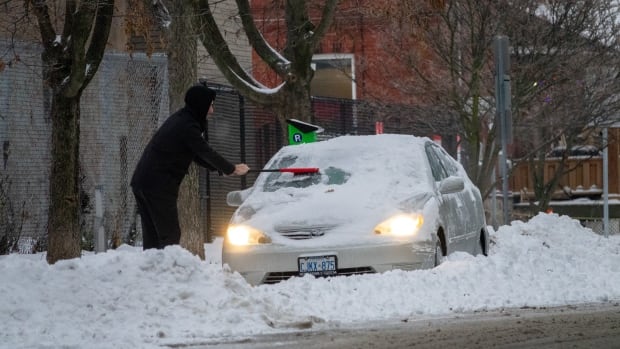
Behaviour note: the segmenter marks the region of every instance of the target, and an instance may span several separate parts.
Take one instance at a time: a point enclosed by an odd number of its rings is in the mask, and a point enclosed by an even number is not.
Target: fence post
[[[608,177],[609,173],[608,168],[608,128],[604,127],[602,133],[602,141],[604,145],[603,152],[603,197],[604,201],[603,212],[603,222],[604,236],[607,238],[609,235],[609,203],[608,199],[609,185]]]
[[[245,113],[245,104],[244,97],[240,94],[238,94],[239,100],[239,128],[240,150],[240,163],[246,163],[246,144]],[[247,186],[247,181],[246,176],[241,176],[241,189],[245,189]]]
[[[95,187],[95,220],[93,228],[93,235],[95,252],[105,252],[107,248],[106,240],[105,231],[103,224],[103,216],[104,212],[103,201],[103,185],[99,185]]]

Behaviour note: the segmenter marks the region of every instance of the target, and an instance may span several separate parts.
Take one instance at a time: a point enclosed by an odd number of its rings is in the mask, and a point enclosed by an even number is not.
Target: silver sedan
[[[251,284],[274,283],[293,277],[309,275],[324,277],[384,272],[392,269],[410,270],[435,267],[451,252],[462,251],[474,254],[487,254],[489,239],[480,192],[469,179],[461,165],[429,138],[406,135],[376,135],[372,136],[343,136],[314,143],[285,146],[271,158],[250,189],[228,193],[228,205],[238,206],[230,221],[224,242],[222,260],[231,270],[238,272]]]

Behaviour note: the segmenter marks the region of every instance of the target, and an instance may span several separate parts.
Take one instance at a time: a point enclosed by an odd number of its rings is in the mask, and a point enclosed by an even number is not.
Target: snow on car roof
[[[345,167],[353,170],[366,171],[370,169],[386,172],[393,170],[409,170],[415,173],[416,163],[425,162],[424,145],[429,139],[424,137],[417,137],[409,135],[382,134],[380,135],[352,136],[342,136],[319,142],[286,146],[279,151],[273,160],[288,155],[295,155],[300,157],[296,165],[304,165],[322,168],[333,166]],[[378,164],[383,165],[378,168]]]

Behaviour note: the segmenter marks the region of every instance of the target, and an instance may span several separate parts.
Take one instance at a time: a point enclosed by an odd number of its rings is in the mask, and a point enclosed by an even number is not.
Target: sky
[[[369,321],[416,319],[431,316],[516,307],[536,307],[599,302],[616,302],[620,300],[620,235],[600,236],[570,217],[541,213],[527,222],[517,221],[490,231],[491,241],[489,257],[475,256],[459,252],[449,255],[444,263],[433,269],[331,278],[295,278],[273,285],[251,286],[239,275],[221,264],[221,239],[205,245],[207,257],[204,261],[177,246],[170,246],[163,250],[146,250],[126,245],[101,253],[85,253],[81,258],[60,261],[53,265],[47,264],[44,254],[13,254],[0,257],[0,348],[160,348],[165,345],[187,345],[245,338],[256,334],[341,328]]]

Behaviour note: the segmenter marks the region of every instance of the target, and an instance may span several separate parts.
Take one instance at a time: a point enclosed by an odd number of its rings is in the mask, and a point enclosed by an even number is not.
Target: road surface
[[[252,349],[285,348],[332,349],[353,348],[357,349],[438,348],[590,348],[604,349],[620,348],[620,303],[611,303],[580,305],[549,308],[531,308],[511,309],[465,314],[455,314],[398,321],[367,323],[339,329],[319,330],[309,329],[286,333],[261,335],[249,338],[231,340],[226,342],[218,341],[200,343],[172,345],[171,348],[212,349]]]

